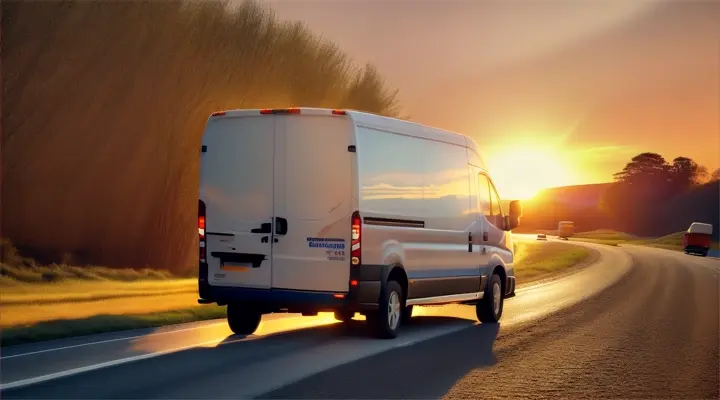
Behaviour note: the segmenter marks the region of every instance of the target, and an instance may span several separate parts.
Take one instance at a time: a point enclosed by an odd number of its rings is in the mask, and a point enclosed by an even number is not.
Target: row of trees
[[[2,129],[2,235],[48,261],[63,253],[73,253],[79,263],[167,268],[177,272],[193,270],[196,255],[195,236],[199,150],[204,123],[211,112],[222,109],[299,106],[350,108],[388,115],[397,114],[396,92],[389,89],[373,66],[358,67],[335,44],[314,35],[301,23],[280,22],[270,9],[250,0],[241,4],[215,1],[92,1],[2,1]]]
[[[668,162],[659,154],[647,152],[633,157],[623,170],[615,174],[615,183],[608,188],[601,202],[601,207],[614,221],[614,227],[633,233],[648,235],[664,234],[685,229],[694,221],[701,221],[717,225],[719,221],[720,197],[720,169],[709,175],[706,168],[687,157],[678,157]]]

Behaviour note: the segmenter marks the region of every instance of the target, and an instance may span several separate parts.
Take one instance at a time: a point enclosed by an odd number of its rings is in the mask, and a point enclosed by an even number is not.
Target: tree
[[[629,196],[637,200],[653,201],[671,194],[672,168],[661,155],[655,153],[645,152],[634,157],[626,165],[622,171],[614,174],[616,181],[619,185],[620,191],[625,196]]]
[[[720,181],[720,168],[718,168],[711,174],[710,175],[710,181]]]
[[[626,165],[622,171],[614,174],[616,181],[620,183],[624,183],[632,185],[651,183],[665,183],[669,182],[670,174],[670,166],[661,155],[654,153],[646,152],[633,157],[630,162]]]
[[[702,184],[707,173],[707,169],[686,156],[673,159],[672,164],[667,163],[663,157],[655,153],[642,153],[632,158],[621,171],[613,175],[616,181],[605,193],[601,201],[601,208],[611,215],[615,221],[615,228],[634,233],[651,235],[666,231],[667,219],[662,211],[665,204],[681,197],[690,195],[690,189]],[[715,172],[720,176],[720,170]]]
[[[685,157],[678,157],[673,160],[673,163],[670,168],[671,176],[671,185],[672,183],[674,193],[680,193],[694,186],[701,184],[705,179],[707,175],[707,169],[689,158]]]

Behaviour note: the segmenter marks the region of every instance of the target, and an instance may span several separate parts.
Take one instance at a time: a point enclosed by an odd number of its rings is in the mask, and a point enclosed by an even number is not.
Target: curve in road
[[[317,317],[268,316],[258,336],[243,338],[231,336],[224,323],[205,323],[148,335],[106,336],[93,345],[79,340],[54,344],[65,349],[44,348],[47,344],[10,349],[3,356],[3,397],[186,398],[244,398],[262,395],[287,398],[435,397],[445,395],[486,396],[491,387],[477,383],[476,379],[502,381],[502,396],[587,393],[614,378],[620,378],[618,387],[629,387],[641,394],[643,386],[659,390],[651,372],[659,370],[663,382],[674,382],[663,363],[671,360],[674,348],[684,352],[674,377],[679,383],[666,383],[667,394],[684,393],[691,379],[711,395],[713,380],[697,371],[712,369],[712,354],[717,355],[717,340],[714,347],[708,338],[717,339],[718,270],[711,260],[699,261],[704,267],[696,267],[682,254],[653,254],[657,249],[615,248],[601,245],[581,244],[602,252],[598,263],[559,280],[518,289],[518,295],[507,302],[501,325],[476,325],[472,307],[455,306],[421,308],[423,316],[414,319],[397,340],[383,341],[366,338],[362,323],[344,330],[329,315]],[[690,300],[672,300],[682,283],[694,290]],[[651,380],[636,387],[625,382],[634,374]],[[650,369],[640,368],[642,359],[651,359]],[[566,384],[561,377],[571,377],[578,387]],[[687,357],[692,357],[700,367],[691,367]],[[678,320],[688,329],[672,328]],[[445,372],[427,374],[438,368]],[[630,360],[617,366],[618,359]],[[703,302],[706,309],[694,307]],[[357,385],[347,382],[352,376]],[[594,379],[592,373],[604,378]]]

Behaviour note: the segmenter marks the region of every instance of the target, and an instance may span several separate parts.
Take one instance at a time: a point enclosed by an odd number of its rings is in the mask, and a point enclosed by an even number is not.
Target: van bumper
[[[209,284],[201,266],[198,282],[199,297],[198,302],[202,304],[216,303],[220,305],[226,305],[230,303],[249,303],[260,308],[264,313],[275,312],[317,312],[341,310],[359,311],[377,309],[382,285],[380,280],[362,281],[355,278],[357,285],[350,285],[349,292],[341,292],[309,291],[273,288],[269,289],[223,286],[214,286]]]

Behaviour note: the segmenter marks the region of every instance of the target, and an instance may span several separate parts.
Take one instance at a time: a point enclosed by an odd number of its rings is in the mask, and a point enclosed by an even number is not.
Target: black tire
[[[351,321],[355,314],[355,312],[344,310],[336,310],[334,314],[335,319],[337,320],[345,323]]]
[[[504,300],[501,277],[494,272],[485,290],[483,298],[476,304],[476,314],[479,321],[483,323],[497,323],[502,316]]]
[[[258,311],[248,307],[247,305],[235,303],[230,303],[227,307],[227,318],[229,327],[235,334],[242,335],[249,335],[254,333],[259,326],[261,320],[262,314]]]
[[[368,315],[368,321],[374,329],[377,336],[381,338],[390,339],[397,337],[397,333],[401,323],[401,318],[403,306],[403,295],[401,285],[395,281],[389,281],[386,288],[384,296],[381,298],[378,311]]]
[[[402,314],[401,315],[401,323],[403,324],[407,324],[410,322],[412,315],[413,310],[413,306],[412,305],[410,306],[406,306],[403,310]]]

